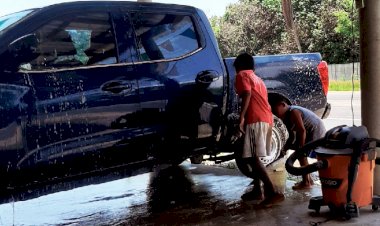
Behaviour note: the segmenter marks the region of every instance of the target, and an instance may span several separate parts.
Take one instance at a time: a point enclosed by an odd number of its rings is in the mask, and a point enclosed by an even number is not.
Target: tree
[[[223,17],[219,18],[213,18],[217,25],[214,27],[221,50],[223,56],[234,56],[244,51],[255,53],[262,55],[267,54],[274,54],[298,52],[297,46],[293,38],[286,28],[281,6],[281,0],[240,0],[240,2],[232,5],[227,9]],[[358,19],[358,13],[353,7],[352,0],[298,0],[292,2],[294,19],[294,24],[297,30],[301,47],[304,52],[320,52],[329,63],[344,63],[353,61],[357,61],[359,52],[358,41],[359,36]]]
[[[272,54],[277,53],[280,48],[283,41],[284,28],[282,20],[282,15],[275,10],[268,9],[254,0],[254,4],[252,4],[247,1],[240,2],[229,7],[223,17],[219,19],[220,29],[216,34],[221,50],[223,56],[236,55],[244,51],[252,53],[265,54]],[[272,18],[269,21],[268,18]]]
[[[358,15],[357,11],[353,9],[352,0],[303,0],[301,1],[294,1],[293,5],[295,14],[295,19],[299,25],[301,45],[305,52],[320,52],[325,60],[326,60],[330,63],[345,63],[355,61],[358,59],[359,50],[358,43],[359,34],[358,23]]]

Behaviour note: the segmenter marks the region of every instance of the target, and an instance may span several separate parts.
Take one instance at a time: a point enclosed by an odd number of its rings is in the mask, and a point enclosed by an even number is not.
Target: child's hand
[[[243,136],[243,134],[240,130],[240,128],[237,128],[236,132],[233,134],[230,140],[230,141],[233,145],[237,140]]]
[[[245,134],[245,132],[244,125],[245,127],[244,123],[244,119],[240,121],[239,126],[239,132],[243,134]]]

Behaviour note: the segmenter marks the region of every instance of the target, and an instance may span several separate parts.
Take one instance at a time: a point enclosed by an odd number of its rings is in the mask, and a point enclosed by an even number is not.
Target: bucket
[[[283,158],[279,158],[281,159],[277,160],[268,166],[267,165],[266,170],[273,184],[273,185],[278,192],[285,193],[286,181],[287,177],[287,173],[284,166],[285,162],[285,159]]]

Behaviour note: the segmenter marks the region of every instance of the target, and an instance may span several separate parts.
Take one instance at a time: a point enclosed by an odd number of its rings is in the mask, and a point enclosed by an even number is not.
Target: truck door
[[[209,116],[220,111],[222,93],[217,93],[223,89],[223,81],[219,69],[213,70],[214,56],[210,55],[210,61],[205,63],[201,53],[204,42],[201,36],[197,33],[197,29],[191,14],[158,12],[136,11],[129,14],[133,24],[136,40],[136,45],[139,62],[135,64],[142,110],[144,118],[144,135],[158,134],[163,136],[173,145],[180,139],[182,144],[189,144],[180,150],[195,149],[202,145],[198,142],[203,139],[213,139],[218,131],[218,124]],[[176,149],[171,146],[167,149]],[[179,148],[175,151],[180,152]]]
[[[128,76],[125,72],[132,69],[119,64],[133,64],[130,55],[122,55],[129,46],[125,44],[121,46],[116,42],[117,35],[114,31],[118,23],[117,18],[113,17],[108,11],[102,9],[98,10],[92,10],[65,12],[60,12],[55,15],[45,15],[49,20],[34,31],[40,41],[37,49],[38,55],[34,60],[20,65],[21,71],[30,76],[35,92],[37,113],[33,117],[28,136],[29,153],[20,160],[19,166],[34,164],[42,162],[53,162],[77,159],[84,156],[93,158],[88,164],[89,167],[104,163],[111,165],[111,155],[106,160],[101,152],[107,150],[122,149],[125,153],[131,150],[124,148],[141,134],[139,122],[129,123],[128,119],[140,110],[137,80],[132,76]],[[131,154],[130,158],[124,158],[113,157],[119,161],[128,162],[136,160]],[[85,162],[79,160],[77,166],[87,166]],[[130,27],[124,25],[127,32]]]

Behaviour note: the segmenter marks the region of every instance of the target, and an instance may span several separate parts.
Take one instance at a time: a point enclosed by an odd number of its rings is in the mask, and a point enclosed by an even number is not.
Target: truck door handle
[[[199,73],[198,74],[196,78],[196,82],[198,83],[209,84],[218,80],[219,78],[219,77],[215,72],[206,70]]]
[[[106,83],[102,85],[101,90],[111,92],[115,94],[117,94],[123,92],[128,92],[132,91],[132,86],[130,83],[126,83],[122,81],[113,81]]]

